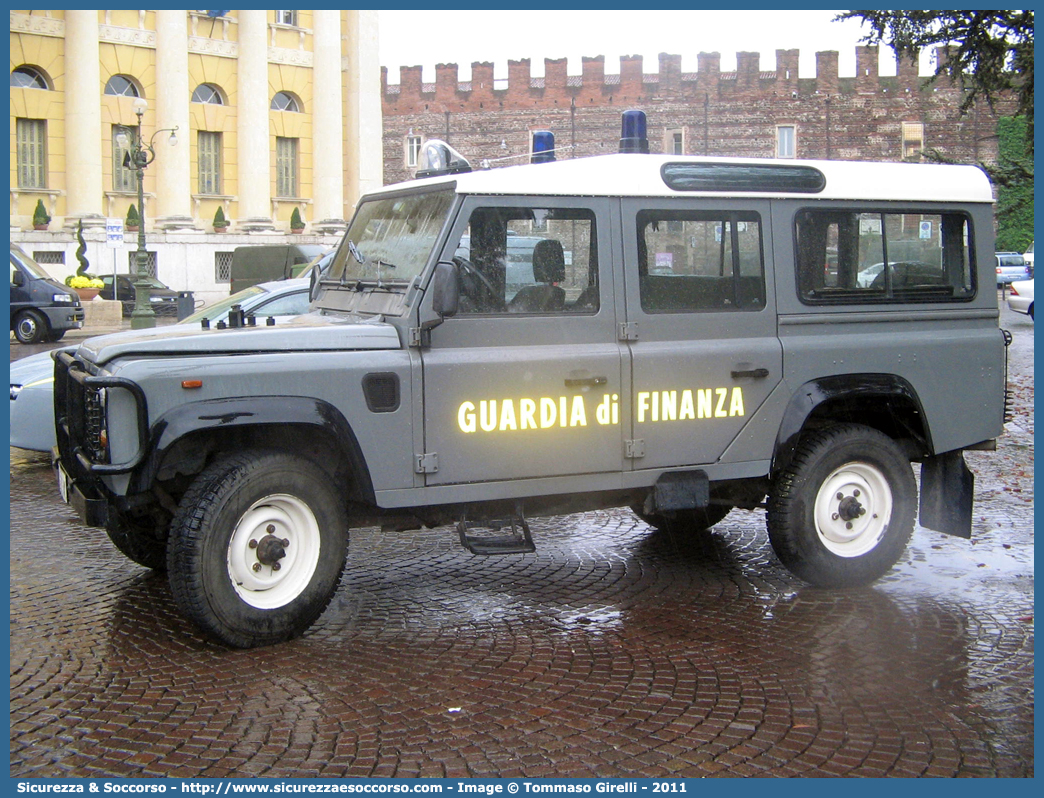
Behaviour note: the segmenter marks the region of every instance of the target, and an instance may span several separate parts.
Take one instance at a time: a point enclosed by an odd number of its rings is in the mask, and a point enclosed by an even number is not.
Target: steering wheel
[[[471,300],[475,305],[475,310],[494,310],[503,303],[500,294],[490,281],[471,261],[459,256],[455,256],[452,261],[457,265],[462,277],[462,283],[465,290],[462,293],[462,299],[466,298]]]

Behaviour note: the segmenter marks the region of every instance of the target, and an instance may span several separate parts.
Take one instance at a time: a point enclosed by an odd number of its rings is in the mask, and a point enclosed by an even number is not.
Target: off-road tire
[[[347,508],[326,473],[311,461],[282,451],[250,450],[216,460],[199,474],[181,500],[171,527],[167,556],[168,577],[176,605],[209,636],[232,647],[247,648],[287,641],[308,629],[326,608],[335,592],[346,561],[348,534]]]
[[[165,571],[167,567],[167,541],[154,530],[141,527],[122,519],[118,519],[106,528],[107,535],[115,547],[128,558],[137,564],[156,571]]]
[[[910,463],[896,443],[878,430],[858,424],[840,424],[804,434],[789,465],[778,475],[769,498],[767,521],[769,538],[776,555],[791,572],[811,584],[822,587],[849,587],[869,584],[887,572],[902,555],[912,533],[917,509],[917,491]]]
[[[676,511],[670,515],[646,513],[639,504],[631,507],[632,512],[645,523],[657,529],[668,531],[676,531],[688,533],[697,533],[705,531],[723,520],[733,508],[727,505],[715,505],[702,508]]]

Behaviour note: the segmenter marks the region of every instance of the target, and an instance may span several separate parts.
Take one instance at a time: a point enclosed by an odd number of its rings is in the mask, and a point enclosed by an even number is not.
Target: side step
[[[523,517],[520,504],[514,516],[502,521],[476,522],[468,521],[466,515],[461,517],[457,525],[461,544],[472,553],[478,555],[495,555],[533,553],[535,548],[528,525]],[[510,525],[510,534],[490,534],[497,533]]]

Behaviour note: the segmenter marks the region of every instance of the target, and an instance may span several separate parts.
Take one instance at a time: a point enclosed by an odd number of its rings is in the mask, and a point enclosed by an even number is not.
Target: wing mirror
[[[459,304],[459,278],[457,265],[449,261],[440,261],[436,266],[432,281],[432,301],[433,309],[441,318],[452,317],[458,312]]]

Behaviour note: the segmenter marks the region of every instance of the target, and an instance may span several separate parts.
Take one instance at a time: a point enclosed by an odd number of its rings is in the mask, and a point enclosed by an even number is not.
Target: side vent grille
[[[370,411],[374,413],[385,413],[397,411],[400,404],[400,388],[398,375],[394,373],[372,373],[365,376],[362,381],[362,385],[366,402]]]

